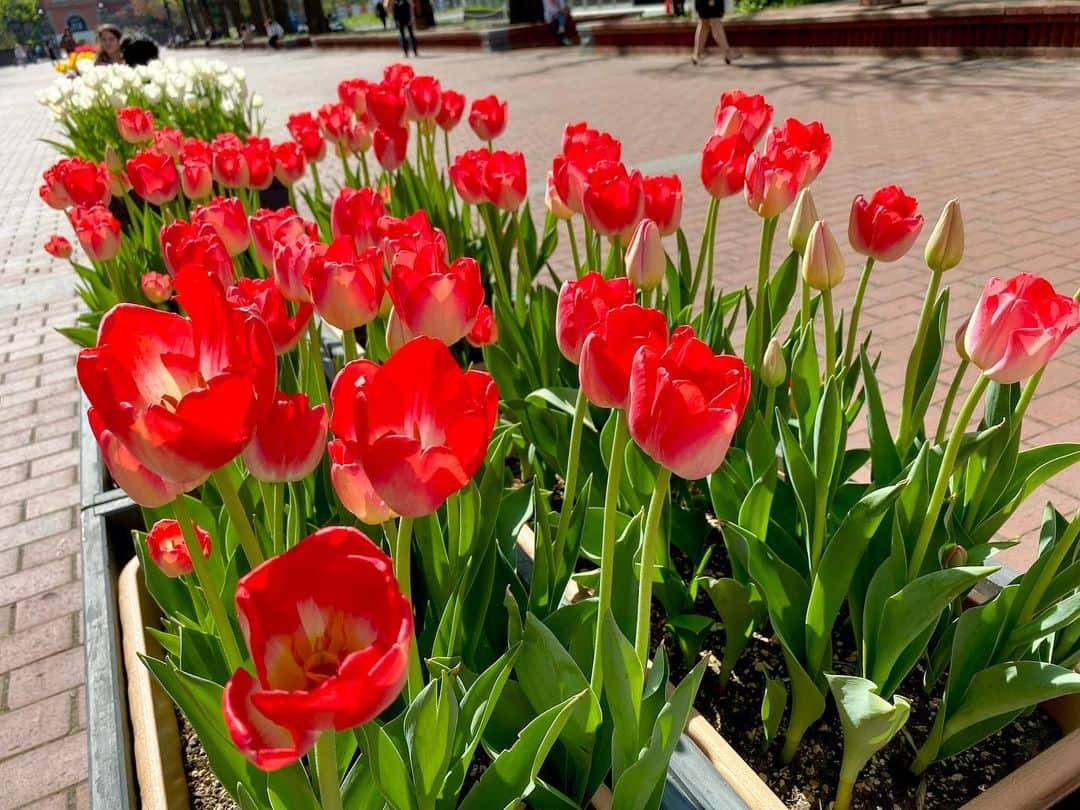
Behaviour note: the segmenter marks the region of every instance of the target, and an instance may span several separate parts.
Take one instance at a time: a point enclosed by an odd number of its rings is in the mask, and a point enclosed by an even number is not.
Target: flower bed
[[[66,210],[91,264],[77,266],[88,311],[68,336],[86,346],[77,360],[91,428],[113,480],[141,505],[148,532],[134,535],[147,589],[166,617],[153,634],[165,652],[145,663],[193,726],[221,783],[242,807],[401,807],[584,806],[598,791],[619,808],[659,807],[696,698],[707,713],[733,672],[763,671],[759,709],[770,762],[830,757],[837,809],[863,799],[857,776],[910,722],[915,688],[939,696],[933,717],[921,714],[906,776],[875,795],[899,795],[939,761],[964,752],[1044,700],[1080,692],[1079,523],[1047,510],[1038,562],[986,604],[964,605],[964,596],[993,573],[1000,528],[1038,485],[1080,459],[1078,443],[1020,450],[1022,419],[1054,350],[1080,325],[1080,306],[1034,275],[991,280],[955,346],[962,359],[941,412],[929,404],[947,350],[948,273],[964,256],[960,204],[949,202],[925,244],[927,291],[910,350],[898,424],[890,426],[878,388],[874,344],[858,330],[860,308],[875,267],[909,253],[924,227],[917,201],[893,185],[854,199],[847,242],[865,261],[850,311],[838,314],[832,295],[845,278],[844,249],[815,211],[809,187],[827,165],[832,143],[822,123],[788,119],[770,130],[773,110],[761,95],[722,94],[699,171],[711,199],[701,246],[694,252],[681,231],[682,181],[676,176],[644,177],[621,162],[621,141],[582,123],[568,125],[548,176],[545,219],[538,229],[527,202],[527,168],[522,154],[493,147],[505,128],[508,106],[495,96],[467,99],[396,63],[379,80],[345,79],[336,102],[289,117],[286,143],[225,131],[193,138],[124,103],[95,125],[104,155],[69,158],[46,171],[43,199]],[[741,196],[760,219],[761,258],[754,288],[718,293],[714,277],[718,209]],[[256,193],[275,177],[289,189],[290,207],[259,210]],[[568,244],[576,277],[560,284],[548,265],[561,237]],[[341,333],[343,367],[323,376],[323,332]],[[485,147],[451,154],[450,137],[468,111],[468,126]],[[526,527],[537,539],[530,577],[519,575],[516,542]],[[716,672],[698,655],[717,625],[724,629]],[[331,190],[318,169],[323,160],[339,161],[345,185]],[[123,232],[104,204],[122,198],[132,226]],[[869,447],[847,446],[855,421],[867,420]],[[790,209],[782,261],[773,261],[781,217]],[[572,580],[585,598],[563,601]],[[49,252],[72,255],[58,237]]]

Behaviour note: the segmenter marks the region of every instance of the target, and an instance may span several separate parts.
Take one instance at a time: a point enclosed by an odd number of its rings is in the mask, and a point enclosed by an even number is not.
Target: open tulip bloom
[[[836,809],[850,805],[861,768],[904,727],[917,700],[907,680],[921,660],[935,689],[936,717],[911,766],[920,773],[1004,726],[1035,701],[1080,692],[1080,585],[1073,574],[1080,520],[1047,511],[1037,563],[985,606],[961,610],[962,597],[993,572],[1000,530],[1041,483],[1080,460],[1076,443],[1021,449],[1024,416],[1052,356],[1080,325],[1080,304],[1035,274],[988,280],[978,302],[951,300],[942,278],[964,258],[964,223],[953,199],[923,246],[918,200],[891,184],[851,204],[849,250],[867,258],[857,282],[845,268],[850,254],[818,216],[808,185],[827,183],[832,141],[822,122],[777,117],[765,97],[731,89],[698,118],[703,149],[696,176],[646,175],[624,160],[621,140],[578,121],[551,135],[552,162],[530,167],[509,142],[507,103],[494,95],[470,99],[399,62],[373,77],[344,79],[326,105],[289,115],[285,142],[261,139],[250,115],[220,111],[235,74],[210,64],[186,69],[207,80],[184,117],[169,103],[102,107],[108,140],[60,102],[74,153],[45,170],[39,196],[69,218],[79,246],[55,234],[44,249],[75,267],[87,311],[66,334],[84,346],[76,364],[91,429],[112,482],[142,508],[148,534],[135,537],[147,589],[163,610],[162,657],[146,663],[195,728],[223,785],[243,807],[432,807],[584,806],[605,785],[613,807],[657,808],[669,761],[703,678],[725,680],[747,666],[752,637],[771,638],[788,678],[772,671],[764,698],[765,738],[778,760],[791,760],[832,699],[841,721]],[[879,353],[897,348],[860,332],[859,315],[875,262],[893,262],[905,276],[926,271],[927,289],[908,354],[895,431],[877,378]],[[715,247],[719,216],[758,230],[759,261],[753,287],[732,290]],[[691,179],[709,195],[704,228],[695,253],[681,229]],[[717,622],[725,626],[719,676],[695,660]],[[944,353],[959,352],[942,407],[932,407]],[[724,569],[730,576],[684,580],[668,552],[674,542],[692,571]],[[656,615],[688,675],[673,685]],[[529,182],[546,175],[543,224],[530,208]],[[774,257],[773,238],[783,216],[790,253]],[[973,312],[954,343],[948,316]],[[857,652],[836,671],[836,642]]]

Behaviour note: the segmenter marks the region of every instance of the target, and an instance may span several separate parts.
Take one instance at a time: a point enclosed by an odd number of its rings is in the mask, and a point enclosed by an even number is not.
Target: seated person
[[[544,21],[553,25],[557,37],[562,45],[571,44],[568,35],[568,27],[571,21],[570,9],[565,0],[543,0],[544,14]]]

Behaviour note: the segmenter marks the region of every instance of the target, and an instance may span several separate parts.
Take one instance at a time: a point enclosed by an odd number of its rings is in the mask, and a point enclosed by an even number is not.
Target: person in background
[[[694,48],[692,60],[696,66],[704,60],[704,52],[710,31],[720,50],[726,64],[731,64],[731,51],[726,36],[722,20],[724,12],[724,0],[695,0],[695,6],[699,19],[695,33]]]
[[[418,56],[417,47],[417,42],[414,30],[413,10],[411,0],[385,0],[392,15],[399,32],[404,55],[408,58],[409,52],[409,44],[411,44],[414,56]]]
[[[17,43],[14,47],[14,55],[17,65],[25,68],[27,64],[28,58],[27,60],[28,54],[26,49],[21,43]]]
[[[387,11],[383,3],[378,0],[375,3],[375,8],[374,12],[382,24],[384,31],[387,27],[387,20],[388,18]]]
[[[96,65],[124,64],[125,60],[122,48],[122,32],[118,27],[112,24],[103,24],[97,28],[96,35],[98,51],[95,61]]]
[[[265,23],[268,39],[268,47],[276,49],[281,47],[281,40],[284,34],[284,29],[276,19],[268,18]]]
[[[121,41],[121,50],[124,63],[130,66],[146,65],[159,58],[159,47],[152,39],[143,35],[127,35]]]
[[[545,22],[553,25],[557,37],[561,45],[569,45],[570,41],[567,35],[567,29],[570,19],[570,12],[566,0],[544,0],[543,5]]]
[[[59,43],[66,55],[70,55],[76,46],[76,42],[70,28],[65,27]]]

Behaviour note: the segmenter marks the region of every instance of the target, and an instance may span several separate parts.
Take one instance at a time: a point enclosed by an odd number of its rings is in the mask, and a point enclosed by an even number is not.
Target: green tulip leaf
[[[1025,651],[1037,642],[1080,620],[1080,590],[1045,609],[1030,621],[1017,627],[1011,632],[1005,645],[1005,650],[1017,652]]]
[[[609,609],[604,615],[602,656],[603,660],[604,692],[609,704],[614,725],[612,745],[612,782],[617,783],[621,774],[635,762],[641,747],[638,737],[640,722],[640,706],[644,683],[644,675],[633,646],[620,631],[612,613]]]
[[[910,711],[910,703],[902,696],[895,696],[892,703],[879,696],[877,684],[860,677],[828,674],[827,679],[840,717],[843,736],[843,756],[840,775],[841,783],[853,784],[859,773],[872,756],[892,739],[907,721]]]
[[[542,712],[524,727],[511,747],[494,756],[491,763],[460,805],[461,810],[510,810],[530,794],[541,765],[569,721],[577,703],[585,696],[587,692],[580,692]]]
[[[783,679],[767,677],[761,707],[761,716],[764,734],[763,750],[772,744],[776,738],[786,709],[788,696],[787,690]]]
[[[413,784],[420,806],[429,807],[438,795],[450,765],[459,712],[457,696],[444,678],[433,680],[425,686],[406,710],[404,721],[405,740],[408,751]]]
[[[720,683],[726,683],[738,659],[748,643],[754,629],[765,619],[766,614],[765,605],[757,588],[754,584],[745,585],[731,578],[709,580],[706,591],[718,613],[725,632],[725,645],[719,675]]]
[[[402,753],[386,730],[373,720],[358,727],[356,731],[360,745],[368,764],[374,783],[384,799],[395,810],[416,810],[416,789],[411,782],[409,770]]]
[[[890,430],[874,368],[864,351],[859,354],[863,377],[863,384],[866,397],[868,438],[870,446],[872,481],[880,486],[892,482],[899,476],[901,468],[901,460]]]

